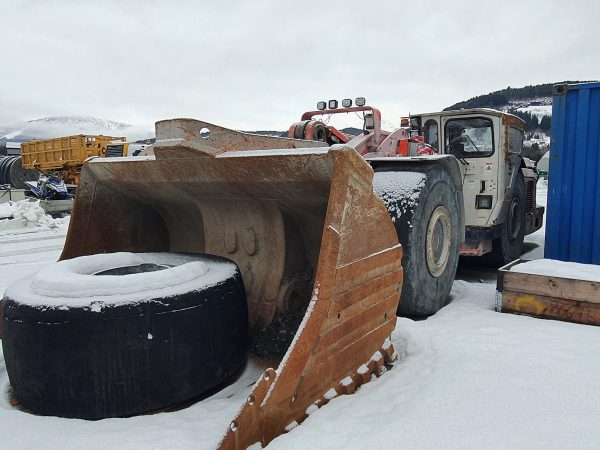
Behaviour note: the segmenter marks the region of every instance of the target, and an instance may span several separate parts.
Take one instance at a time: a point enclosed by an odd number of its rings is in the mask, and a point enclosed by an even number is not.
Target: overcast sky
[[[600,1],[516,1],[372,1],[188,1],[132,0],[104,1],[0,0],[0,125],[54,115],[88,115],[149,127],[159,118],[192,117],[238,129],[286,129],[305,110],[313,109],[318,100],[365,96],[369,104],[381,108],[385,120],[395,123],[403,113],[439,110],[458,101],[503,88],[570,79],[600,79]]]

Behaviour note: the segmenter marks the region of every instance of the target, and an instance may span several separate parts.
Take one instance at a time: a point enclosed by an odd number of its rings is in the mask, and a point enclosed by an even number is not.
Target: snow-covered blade
[[[157,142],[153,149],[154,158],[94,160],[84,166],[62,259],[105,252],[172,252],[209,253],[233,260],[241,270],[248,300],[250,328],[254,337],[269,327],[274,318],[300,317],[300,323],[282,360],[261,376],[224,436],[220,448],[231,449],[245,448],[258,442],[264,445],[304,420],[311,410],[339,394],[351,393],[396,356],[388,338],[394,328],[402,281],[401,250],[396,231],[384,204],[373,191],[373,170],[352,147],[318,148],[316,142],[251,135],[188,119],[157,122]]]

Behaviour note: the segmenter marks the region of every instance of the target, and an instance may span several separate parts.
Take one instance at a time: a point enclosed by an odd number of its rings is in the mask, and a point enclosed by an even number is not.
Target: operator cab
[[[510,197],[522,160],[520,155],[523,137],[524,122],[516,116],[491,109],[477,108],[412,115],[410,119],[411,132],[417,132],[423,137],[424,142],[440,153],[453,155],[460,163],[463,180],[463,194],[465,209],[466,239],[474,243],[489,242],[496,237],[505,215],[506,199]],[[489,251],[486,245],[483,249],[477,244],[476,254]],[[469,254],[467,250],[462,254]]]

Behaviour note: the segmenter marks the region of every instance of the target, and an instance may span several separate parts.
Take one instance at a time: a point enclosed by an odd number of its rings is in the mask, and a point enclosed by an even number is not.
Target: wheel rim
[[[509,241],[512,243],[516,242],[520,233],[522,225],[521,220],[521,204],[517,198],[513,198],[509,211],[509,215],[507,223],[508,227],[507,228]]]
[[[427,227],[426,244],[426,257],[428,270],[432,276],[436,278],[442,275],[448,263],[451,245],[451,224],[450,215],[446,207],[439,205],[433,212],[431,216]]]

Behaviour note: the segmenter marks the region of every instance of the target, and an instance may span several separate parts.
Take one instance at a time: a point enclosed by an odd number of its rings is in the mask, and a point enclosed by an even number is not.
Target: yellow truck
[[[125,137],[117,137],[98,135],[77,135],[43,140],[34,140],[21,144],[21,154],[23,169],[35,169],[45,172],[57,173],[67,184],[77,184],[81,168],[86,160],[91,157],[106,157],[107,147],[112,143],[125,142]]]

